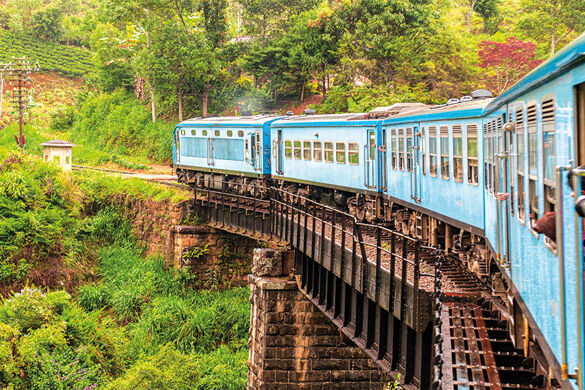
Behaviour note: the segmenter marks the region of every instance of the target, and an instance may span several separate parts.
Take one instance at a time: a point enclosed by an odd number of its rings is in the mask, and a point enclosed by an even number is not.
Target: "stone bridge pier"
[[[305,296],[298,288],[297,282],[293,276],[294,252],[263,248],[254,250],[252,274],[248,276],[251,290],[251,321],[249,342],[248,377],[248,390],[281,389],[381,389],[394,380],[353,343],[316,307]]]

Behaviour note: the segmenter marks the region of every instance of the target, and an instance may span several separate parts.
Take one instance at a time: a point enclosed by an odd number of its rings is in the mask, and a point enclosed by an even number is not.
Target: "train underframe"
[[[353,215],[360,221],[381,224],[422,241],[427,245],[434,247],[440,246],[450,257],[455,257],[488,288],[492,296],[500,301],[503,316],[508,324],[510,337],[518,350],[523,350],[528,362],[532,361],[537,370],[546,380],[546,389],[559,389],[550,361],[556,360],[542,351],[536,338],[536,333],[532,329],[537,327],[526,313],[527,309],[503,271],[492,248],[488,245],[484,237],[456,226],[422,211],[418,211],[396,203],[377,195],[349,192],[325,187],[268,179],[181,170],[177,170],[178,181],[196,188],[220,190],[256,197],[267,197],[273,187],[339,208]]]

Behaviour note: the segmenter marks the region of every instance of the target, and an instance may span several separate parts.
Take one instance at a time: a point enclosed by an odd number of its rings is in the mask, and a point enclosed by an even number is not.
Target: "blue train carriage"
[[[568,186],[568,173],[576,167],[585,165],[585,35],[581,37],[536,69],[488,105],[484,122],[484,143],[488,145],[485,157],[485,230],[488,241],[500,267],[507,290],[506,298],[510,313],[525,313],[512,316],[512,335],[517,347],[530,351],[532,339],[537,338],[552,371],[565,387],[572,385],[584,389],[585,349],[583,284],[584,280],[582,219],[576,212],[574,194],[580,195],[580,190]],[[524,323],[530,324],[527,335]]]
[[[196,118],[181,122],[175,127],[173,149],[173,162],[179,181],[198,188],[209,188],[222,189],[222,181],[228,181],[227,189],[259,195],[266,193],[266,178],[270,177],[271,172],[270,149],[270,124],[280,117],[275,116],[259,115],[260,116]]]
[[[390,211],[388,219],[394,221],[395,227],[404,233],[413,235],[434,246],[440,243],[448,251],[457,252],[463,263],[480,276],[489,275],[489,257],[484,237],[483,193],[482,134],[482,115],[484,107],[490,102],[491,92],[484,90],[478,90],[460,100],[452,99],[445,105],[429,107],[419,111],[390,117],[382,121],[382,142],[389,144],[384,156],[388,179],[382,185],[382,193]]]
[[[379,189],[379,176],[377,140],[380,132],[380,121],[376,119],[368,119],[365,114],[335,114],[331,115],[308,115],[283,118],[273,123],[271,127],[273,170],[272,178],[290,191],[318,199],[329,195],[335,203],[341,206],[353,205],[358,198],[368,194],[377,196]]]

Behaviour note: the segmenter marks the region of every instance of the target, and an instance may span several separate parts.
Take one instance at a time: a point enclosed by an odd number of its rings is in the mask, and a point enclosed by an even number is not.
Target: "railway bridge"
[[[267,243],[269,248],[256,250],[253,271],[249,278],[252,302],[248,389],[379,389],[398,379],[404,389],[543,389],[544,381],[538,366],[513,345],[509,338],[506,319],[498,299],[490,296],[480,282],[460,267],[453,255],[425,245],[418,240],[385,227],[360,222],[348,213],[280,189],[272,189],[266,200],[228,192],[224,184],[221,190],[194,190],[194,208],[211,226]]]

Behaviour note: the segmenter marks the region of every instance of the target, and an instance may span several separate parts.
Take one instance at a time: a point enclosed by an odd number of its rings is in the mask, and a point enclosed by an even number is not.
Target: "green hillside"
[[[15,33],[10,31],[0,31],[0,62],[5,62],[9,61],[14,57],[18,57],[25,56],[34,61],[38,61],[42,72],[53,71],[69,77],[83,77],[93,70],[92,53],[88,50],[75,47],[71,47],[38,39],[32,35]]]

